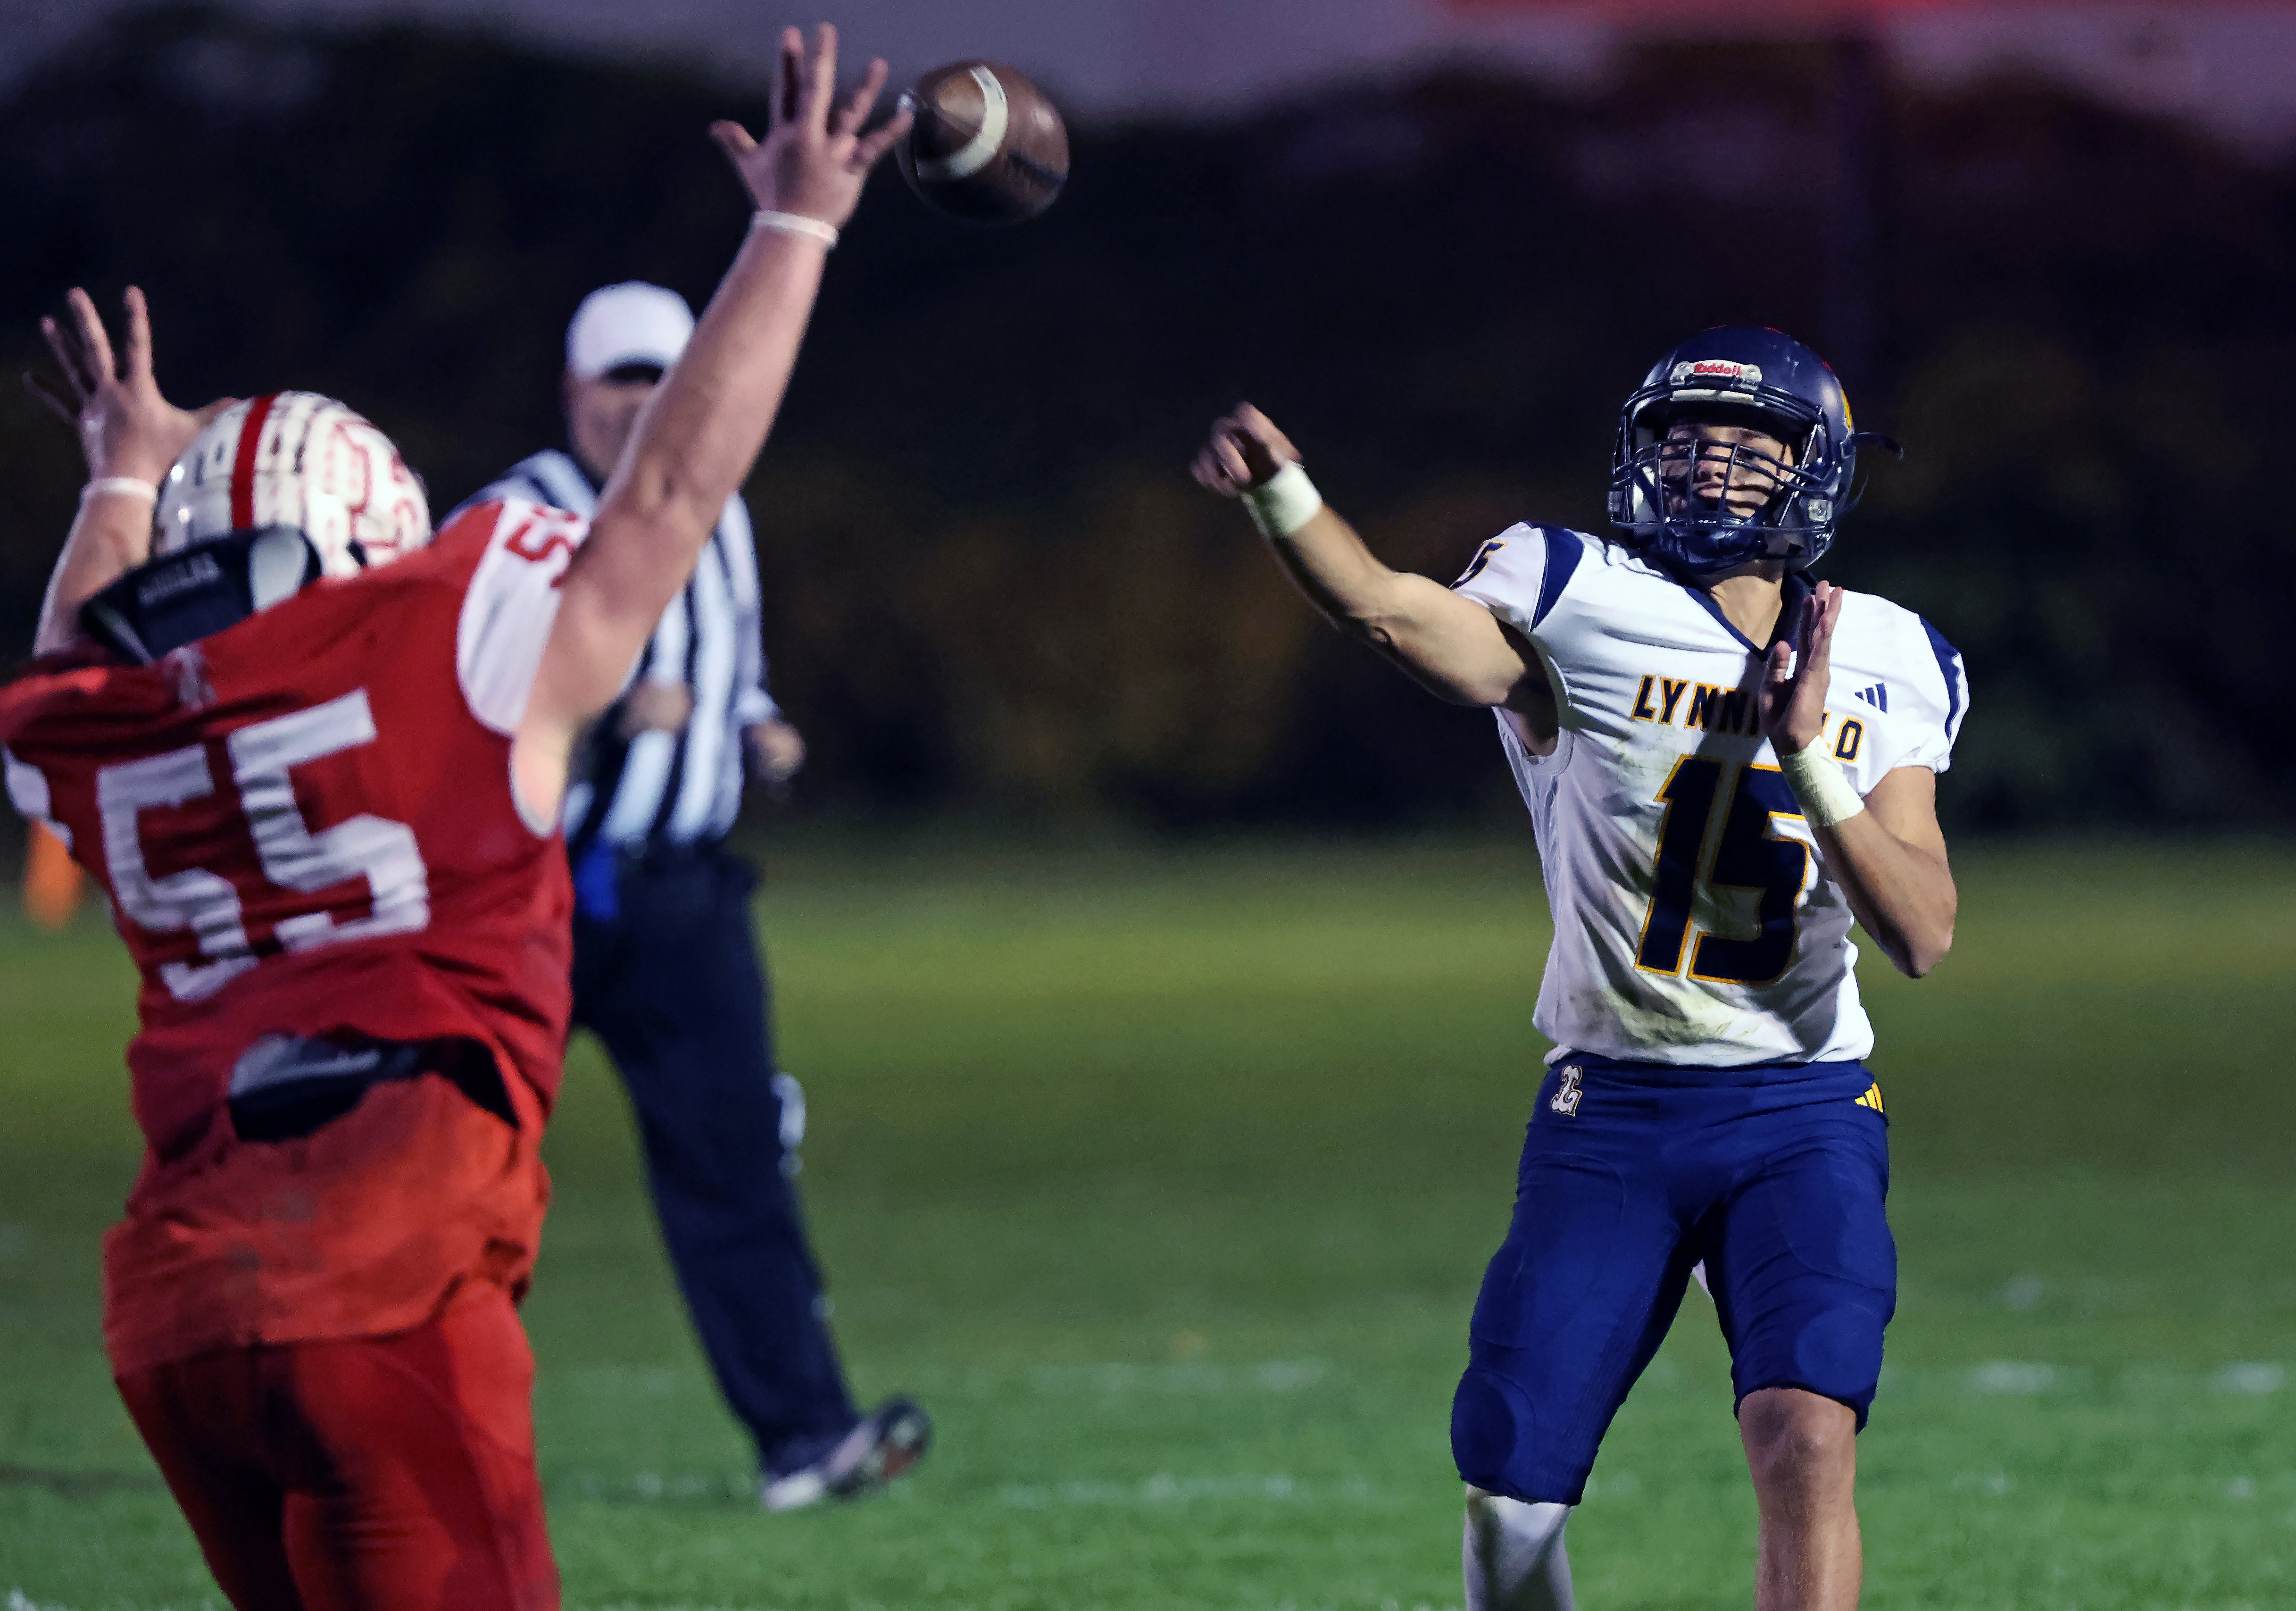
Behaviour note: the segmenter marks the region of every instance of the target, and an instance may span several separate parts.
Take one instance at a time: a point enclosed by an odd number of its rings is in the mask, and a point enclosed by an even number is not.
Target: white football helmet
[[[154,557],[235,531],[285,527],[302,531],[318,555],[324,575],[344,578],[397,559],[430,541],[430,521],[423,488],[385,433],[345,404],[315,393],[289,391],[240,401],[211,422],[173,465],[160,493],[152,551]]]

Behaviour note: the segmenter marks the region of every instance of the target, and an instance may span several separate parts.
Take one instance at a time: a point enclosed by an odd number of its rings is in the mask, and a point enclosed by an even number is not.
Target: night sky
[[[824,0],[808,12],[742,0],[239,0],[246,11],[357,22],[391,15],[489,29],[579,51],[653,51],[747,78],[768,57],[776,23],[823,13],[844,29],[854,51],[886,54],[900,79],[961,55],[984,55],[1024,67],[1080,114],[1222,112],[1350,76],[1396,71],[1461,54],[1566,81],[1596,76],[1621,33],[1607,15],[1685,10],[1660,0],[1575,4],[1538,0],[1263,0],[1246,8],[1227,0]],[[2296,136],[2296,4],[2063,4],[2059,0],[1975,5],[1889,0],[1882,27],[1901,70],[1921,79],[1952,81],[2020,65],[2071,78],[2115,100],[2194,117],[2240,140],[2273,147]],[[90,23],[129,9],[129,0],[0,0],[0,85],[20,76]],[[1701,0],[1695,12],[1775,17],[1781,7]]]

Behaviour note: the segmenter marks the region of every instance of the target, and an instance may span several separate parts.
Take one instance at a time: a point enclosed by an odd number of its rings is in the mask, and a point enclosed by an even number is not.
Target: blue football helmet
[[[1897,449],[1885,437],[1854,432],[1845,394],[1834,373],[1810,349],[1777,330],[1754,326],[1717,326],[1683,341],[1660,359],[1621,409],[1608,505],[1611,522],[1642,552],[1694,580],[1703,580],[1762,558],[1782,558],[1791,571],[1807,569],[1827,551],[1851,502],[1857,447],[1869,440]],[[1750,426],[1786,444],[1787,462],[1751,446],[1669,434],[1682,423]],[[1745,506],[1748,488],[1767,493],[1759,507]]]

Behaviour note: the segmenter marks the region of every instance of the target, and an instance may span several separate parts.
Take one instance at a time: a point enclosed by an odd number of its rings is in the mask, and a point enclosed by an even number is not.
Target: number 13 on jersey
[[[1681,974],[1687,949],[1691,978],[1717,982],[1761,985],[1779,978],[1792,960],[1797,933],[1798,908],[1811,869],[1809,846],[1776,832],[1778,818],[1802,819],[1801,809],[1779,769],[1693,755],[1680,759],[1656,798],[1666,805],[1659,835],[1654,886],[1636,962],[1642,970],[1666,974]],[[1756,933],[1750,939],[1702,932],[1691,945],[1693,909],[1702,884],[1709,893],[1736,889],[1754,893]]]

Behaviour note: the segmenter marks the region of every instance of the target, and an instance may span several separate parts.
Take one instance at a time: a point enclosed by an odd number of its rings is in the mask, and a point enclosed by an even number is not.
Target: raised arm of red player
[[[576,734],[612,701],[665,608],[690,578],[702,547],[761,448],[786,387],[819,285],[827,248],[807,234],[757,228],[747,239],[701,318],[687,349],[664,377],[602,497],[590,536],[565,576],[560,609],[518,733],[513,764],[521,803],[537,817],[555,816]],[[840,226],[854,211],[870,170],[909,123],[906,111],[865,137],[860,133],[886,78],[885,63],[873,61],[858,88],[840,102],[836,95],[836,32],[824,23],[809,48],[797,29],[785,29],[769,124],[762,142],[731,122],[712,127],[758,208]]]
[[[158,486],[176,458],[210,420],[235,399],[220,399],[194,413],[168,403],[156,382],[148,308],[139,287],[126,290],[122,349],[117,358],[102,321],[87,292],[76,287],[68,296],[68,319],[43,318],[41,330],[59,366],[68,396],[60,396],[27,375],[30,389],[79,435],[92,484],[119,478]],[[79,609],[91,596],[148,558],[154,506],[149,498],[124,492],[97,492],[84,498],[49,583],[36,637],[35,653],[46,653],[66,647],[79,636]]]

